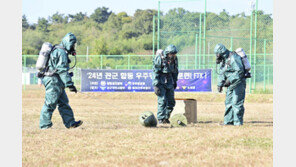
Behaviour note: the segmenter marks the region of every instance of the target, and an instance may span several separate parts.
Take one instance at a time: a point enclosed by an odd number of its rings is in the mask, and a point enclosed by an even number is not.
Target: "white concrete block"
[[[194,99],[174,99],[176,100],[176,104],[172,113],[171,112],[171,117],[175,114],[179,113],[183,114],[186,118],[189,124],[190,123],[197,123],[197,101]]]

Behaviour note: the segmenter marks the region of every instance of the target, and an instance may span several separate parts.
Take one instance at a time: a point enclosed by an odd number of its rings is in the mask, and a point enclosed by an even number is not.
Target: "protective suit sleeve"
[[[225,68],[224,70],[225,66],[223,65],[222,67],[222,62],[219,64],[221,65],[220,70],[220,74],[218,75],[217,86],[219,87],[223,87],[224,82],[225,84],[226,79],[225,72],[224,74]]]
[[[178,72],[179,74],[178,67],[178,60],[176,56],[175,65],[175,70],[172,74],[174,82],[177,82],[178,80]]]
[[[58,49],[57,50],[56,65],[56,72],[60,77],[65,87],[73,86],[75,84],[72,81],[70,74],[68,72],[69,69],[68,56],[66,52],[62,50]]]
[[[158,55],[154,58],[153,63],[153,69],[152,74],[153,86],[156,86],[160,84],[160,80],[161,66],[161,57],[162,56]]]
[[[231,57],[231,66],[234,71],[227,79],[230,81],[230,84],[233,84],[238,81],[242,78],[244,78],[244,68],[242,64],[242,62],[239,56],[236,57],[232,56]]]
[[[218,76],[218,82],[217,86],[220,87],[222,87],[225,81],[226,81],[226,77],[224,73],[223,73],[219,75]]]

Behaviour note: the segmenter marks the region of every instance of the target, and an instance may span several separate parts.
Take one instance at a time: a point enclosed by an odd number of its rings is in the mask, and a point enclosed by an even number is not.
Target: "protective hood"
[[[164,54],[165,56],[169,54],[170,53],[174,54],[178,53],[176,46],[175,46],[171,44],[172,45],[168,45],[164,51]]]
[[[217,44],[214,49],[214,53],[217,54],[224,54],[222,53],[226,52],[227,49],[226,48],[223,44]]]
[[[69,34],[68,32],[62,40],[61,45],[69,52],[72,50],[70,49],[74,49],[74,46],[76,42],[76,38],[74,34],[70,32]]]
[[[222,44],[217,44],[214,49],[214,53],[216,54],[220,54],[225,60],[227,58],[229,54],[229,50]]]

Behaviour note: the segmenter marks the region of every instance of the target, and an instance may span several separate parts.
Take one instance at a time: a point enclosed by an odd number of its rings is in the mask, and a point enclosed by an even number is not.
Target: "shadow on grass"
[[[266,124],[273,124],[273,121],[248,121],[244,123],[254,124],[257,123],[255,124],[259,123],[263,124],[261,123]]]
[[[273,126],[273,121],[246,121],[245,120],[244,125],[251,126],[264,126],[268,127]],[[210,124],[217,125],[223,125],[223,122],[219,121],[199,121],[196,123],[191,123],[187,125],[187,128],[193,128],[198,127],[199,124],[210,125]],[[98,126],[98,129],[114,129],[112,130],[121,129],[125,129],[134,128],[134,126],[125,126],[121,124],[118,124],[114,125],[104,125]],[[157,127],[145,127],[143,128],[156,129],[168,129],[173,128],[169,125],[157,125]],[[140,124],[139,127],[142,127]]]
[[[246,125],[257,126],[273,126],[273,121],[244,121],[245,126]],[[223,124],[223,122],[219,121],[199,121],[193,125],[204,124]]]
[[[253,126],[267,126],[265,127],[273,126],[273,121],[248,121],[244,122],[245,124]]]
[[[214,121],[199,121],[196,123],[194,124],[217,124],[222,122]]]

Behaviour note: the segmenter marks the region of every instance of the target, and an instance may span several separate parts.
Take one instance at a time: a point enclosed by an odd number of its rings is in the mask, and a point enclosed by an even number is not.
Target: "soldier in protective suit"
[[[175,105],[174,92],[177,86],[178,74],[178,60],[176,54],[177,54],[177,50],[175,46],[173,45],[169,45],[165,50],[156,55],[156,56],[153,61],[153,84],[155,93],[158,97],[158,108],[157,117],[159,124],[165,124],[170,123],[169,120],[171,112],[172,112]]]
[[[245,71],[243,63],[240,56],[234,52],[230,52],[223,44],[217,44],[214,50],[216,57],[216,63],[221,65],[220,70],[220,74],[218,77],[218,92],[222,92],[223,87],[227,87],[226,97],[225,102],[225,108],[226,106],[224,117],[224,125],[243,125],[244,107],[245,94],[246,84]]]
[[[69,104],[69,101],[64,88],[69,88],[70,91],[77,93],[77,90],[72,81],[71,76],[68,71],[69,67],[70,59],[68,58],[68,54],[76,55],[75,48],[76,38],[73,33],[68,33],[62,40],[61,44],[56,46],[51,53],[49,58],[48,65],[48,71],[54,71],[53,75],[49,76],[44,76],[42,79],[42,83],[44,84],[46,92],[45,95],[45,102],[41,111],[40,118],[40,123],[39,125],[41,129],[48,129],[53,125],[51,120],[53,112],[57,105],[60,114],[63,120],[64,125],[68,128],[75,128],[81,125],[83,121],[75,121],[73,112]]]

